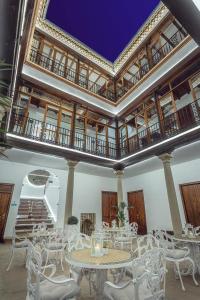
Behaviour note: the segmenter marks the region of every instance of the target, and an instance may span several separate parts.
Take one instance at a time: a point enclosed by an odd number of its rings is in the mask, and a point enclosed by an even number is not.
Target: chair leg
[[[10,257],[10,261],[6,270],[7,271],[9,271],[14,257],[14,249],[12,248],[11,256]]]
[[[197,287],[199,285],[197,281],[196,282],[195,273],[195,266],[194,261],[190,258],[187,259],[191,262],[192,266],[192,277],[195,284]]]
[[[62,271],[64,271],[63,262],[63,252],[60,252],[61,256],[61,265]]]
[[[46,267],[48,263],[49,256],[49,252],[47,250],[46,252],[46,259],[44,271],[43,273],[45,273]]]
[[[184,290],[185,292],[185,288],[183,283],[181,274],[179,264],[179,262],[175,262],[177,270],[181,284],[183,292]]]

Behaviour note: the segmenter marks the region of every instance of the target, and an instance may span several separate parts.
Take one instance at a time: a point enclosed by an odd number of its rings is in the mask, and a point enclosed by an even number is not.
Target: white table
[[[132,259],[131,253],[122,250],[112,249],[108,249],[108,253],[101,257],[91,257],[91,249],[82,249],[80,250],[76,250],[66,254],[66,260],[70,265],[75,266],[81,268],[92,269],[96,271],[96,284],[95,282],[96,298],[94,299],[102,300],[103,296],[104,284],[107,279],[107,270],[112,269],[123,268],[128,266],[131,264],[133,257]]]
[[[174,240],[181,243],[185,246],[187,246],[190,250],[190,256],[193,260],[195,264],[195,272],[200,274],[200,237],[198,236],[193,236],[187,237],[189,236],[185,236],[181,235],[183,236],[176,236],[175,235]]]

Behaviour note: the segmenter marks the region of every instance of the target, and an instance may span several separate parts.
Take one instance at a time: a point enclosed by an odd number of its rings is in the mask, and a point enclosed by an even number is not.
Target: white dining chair
[[[163,258],[163,253],[158,249],[154,249],[147,252],[139,258],[134,259],[131,266],[132,268],[132,279],[125,282],[119,282],[117,285],[107,281],[104,286],[104,294],[106,299],[113,300],[119,300],[124,299],[129,300],[160,299],[164,299],[165,292],[164,283],[164,277],[166,271]]]
[[[53,300],[60,299],[64,300],[71,299],[76,299],[80,292],[80,288],[75,281],[71,278],[67,278],[63,275],[55,276],[56,270],[56,266],[52,264],[48,265],[42,266],[42,257],[40,252],[36,250],[34,246],[31,243],[29,246],[29,261],[27,267],[27,273],[28,271],[27,280],[27,293],[26,300]],[[48,271],[49,275],[45,275]]]
[[[28,241],[25,236],[18,236],[16,233],[15,226],[13,229],[12,242],[11,249],[11,253],[9,262],[8,266],[6,270],[9,271],[13,261],[16,251],[21,251],[25,252],[25,255],[27,255],[28,245]]]
[[[160,242],[160,246],[164,249],[165,257],[166,261],[173,263],[175,267],[175,273],[178,277],[180,279],[182,290],[185,291],[185,289],[182,278],[182,273],[185,275],[190,275],[191,273],[194,283],[194,284],[198,286],[198,283],[195,278],[195,264],[193,260],[190,256],[190,249],[187,247],[179,247],[173,236],[163,231],[158,232],[157,230],[156,235],[159,239]],[[189,263],[188,269],[187,271],[181,272],[180,268],[180,264],[185,262]]]

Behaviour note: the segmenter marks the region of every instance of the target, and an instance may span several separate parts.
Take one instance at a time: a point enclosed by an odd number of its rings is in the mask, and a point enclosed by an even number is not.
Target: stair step
[[[31,228],[36,224],[32,223],[34,224],[17,224],[16,223],[15,228]],[[48,226],[53,226],[53,224],[51,223],[46,223],[47,226],[50,227]]]
[[[32,232],[33,226],[35,224],[29,224],[30,226],[23,225],[21,226],[17,225],[15,226],[16,230],[16,232],[30,232],[28,231]],[[47,224],[47,228],[53,228],[54,226],[54,224]]]
[[[52,219],[50,218],[48,219],[21,219],[17,220],[16,224],[18,225],[18,224],[22,225],[23,223],[24,225],[31,224],[36,224],[44,222],[45,223],[51,223],[52,221]]]
[[[43,199],[20,199],[20,203],[18,208],[18,212],[16,220],[16,226],[15,226],[17,234],[24,234],[32,232],[33,226],[36,224],[42,223],[42,222],[46,223],[48,228],[53,228],[54,224],[53,225],[52,219],[49,215],[49,212]]]

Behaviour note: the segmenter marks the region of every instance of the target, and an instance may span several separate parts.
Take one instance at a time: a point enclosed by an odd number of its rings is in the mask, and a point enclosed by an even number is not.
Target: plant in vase
[[[125,210],[126,206],[127,206],[125,202],[121,202],[118,206],[118,216],[117,214],[118,219],[119,227],[123,227],[125,224],[126,219]]]

